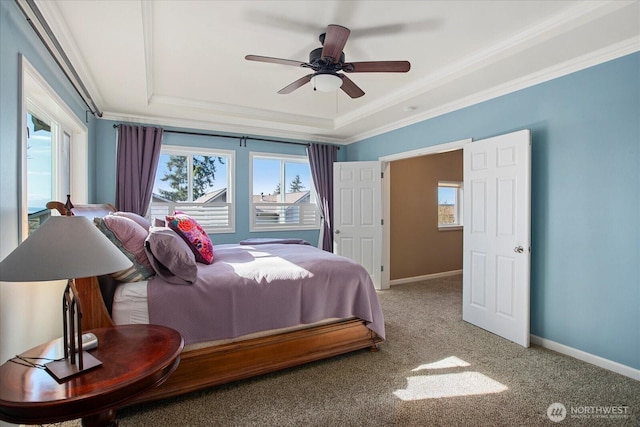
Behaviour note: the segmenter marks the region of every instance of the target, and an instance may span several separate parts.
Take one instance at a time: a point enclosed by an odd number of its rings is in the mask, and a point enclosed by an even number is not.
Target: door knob
[[[340,230],[339,229],[335,230],[334,234],[335,233],[336,234],[340,234]]]
[[[518,253],[522,253],[524,252],[524,248],[522,246],[518,246],[513,249],[514,251],[514,252]]]

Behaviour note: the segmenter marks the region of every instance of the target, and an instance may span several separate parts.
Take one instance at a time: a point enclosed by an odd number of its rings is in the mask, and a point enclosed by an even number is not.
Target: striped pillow
[[[148,279],[154,275],[155,273],[145,253],[144,244],[148,231],[131,219],[123,216],[112,215],[108,215],[102,218],[98,217],[94,218],[94,222],[98,229],[128,257],[133,263],[132,267],[118,272],[112,273],[110,276],[119,281],[126,282],[134,282]]]

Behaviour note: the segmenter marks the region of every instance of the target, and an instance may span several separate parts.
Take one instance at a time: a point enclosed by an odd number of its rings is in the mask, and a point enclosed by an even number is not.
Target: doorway
[[[463,231],[460,220],[461,216],[462,198],[463,164],[462,149],[399,160],[391,162],[388,169],[390,181],[390,242],[390,284],[397,284],[461,273],[463,264]]]
[[[461,151],[465,144],[470,143],[472,139],[466,139],[405,152],[379,158],[383,163],[383,169],[385,172],[385,178],[389,177],[389,173],[393,168],[393,162],[402,160],[415,159],[425,156]],[[398,246],[390,244],[383,247],[383,265],[388,266],[385,270],[383,285],[382,289],[388,289],[391,283],[402,283],[402,279],[392,279],[391,272],[392,267],[391,256],[392,246]],[[383,200],[384,218],[392,218],[391,211],[392,203],[394,203],[390,179],[385,179],[384,183]],[[391,234],[391,225],[392,221],[384,221],[383,227],[384,241],[389,242],[393,242]],[[413,274],[413,276],[407,277],[405,281],[411,281],[423,279],[424,274]],[[442,233],[458,233],[457,229],[449,231],[442,231]],[[460,247],[460,259],[462,259],[462,253]],[[407,271],[412,271],[409,266]],[[451,251],[454,245],[451,245]],[[462,265],[460,261],[460,270]],[[406,199],[408,196],[402,197]]]
[[[465,146],[466,142],[452,143],[446,148],[455,149],[464,148],[463,180],[467,187],[463,202],[468,205],[464,213],[463,252],[463,319],[525,347],[529,347],[530,258],[531,131],[527,129],[480,140],[471,146]],[[428,154],[452,151],[436,145],[430,153],[419,152],[405,153],[395,157],[406,158]],[[385,215],[390,215],[391,195],[389,190],[386,196]],[[385,262],[390,261],[390,249],[384,253]],[[386,225],[385,236],[390,236],[390,226]],[[398,158],[386,158],[388,162]]]

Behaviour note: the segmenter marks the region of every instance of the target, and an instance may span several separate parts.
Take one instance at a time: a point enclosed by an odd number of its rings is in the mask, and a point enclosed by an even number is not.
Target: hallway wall
[[[438,181],[463,181],[463,171],[462,150],[417,157],[391,162],[390,183],[391,190],[390,199],[390,229],[391,239],[390,246],[391,254],[390,279],[394,280],[414,277],[462,269],[462,229],[442,231],[438,229]]]

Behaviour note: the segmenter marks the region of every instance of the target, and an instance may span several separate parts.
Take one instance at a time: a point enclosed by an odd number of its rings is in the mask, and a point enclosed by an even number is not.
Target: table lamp
[[[75,375],[101,365],[100,361],[82,349],[82,314],[81,305],[74,279],[108,274],[131,267],[132,263],[87,217],[77,216],[53,216],[48,219],[0,263],[0,281],[16,282],[50,281],[64,279],[68,280],[62,297],[63,320],[63,336],[64,358],[44,365],[47,371],[59,381],[63,381]]]

